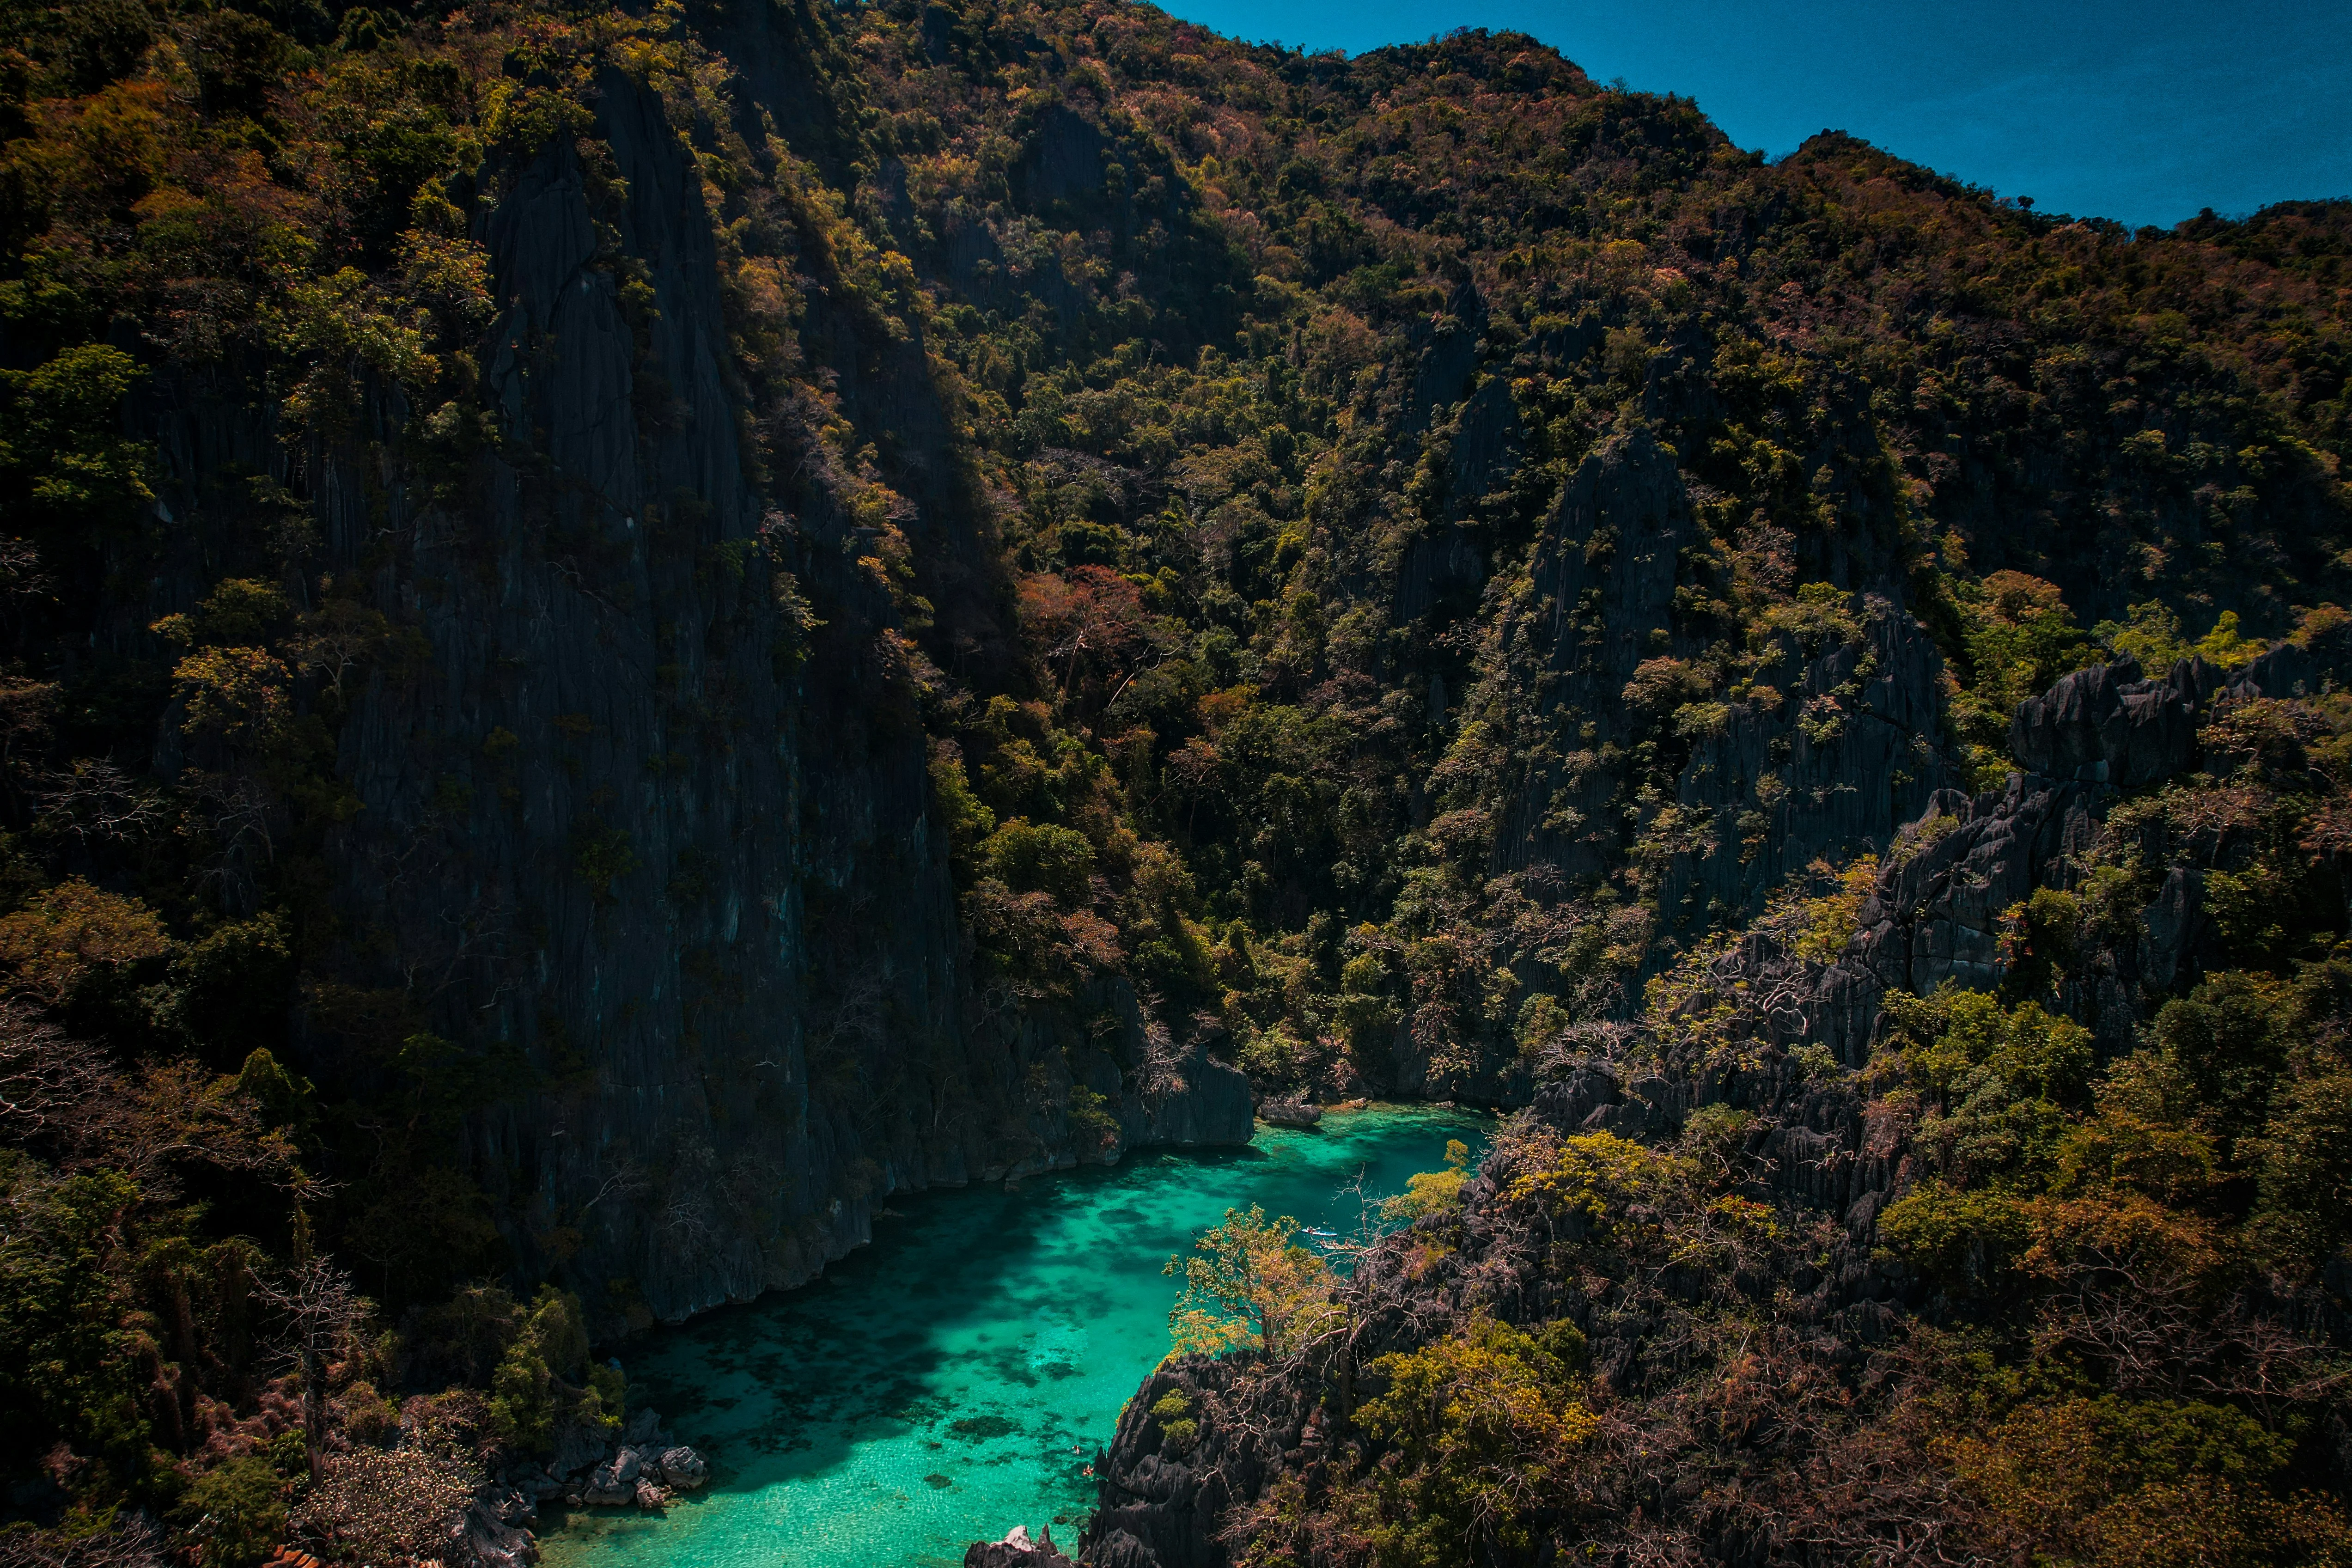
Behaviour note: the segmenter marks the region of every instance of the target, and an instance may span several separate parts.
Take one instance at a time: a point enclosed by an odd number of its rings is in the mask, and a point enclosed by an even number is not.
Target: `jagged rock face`
[[[520,1568],[537,1560],[536,1546],[530,1532],[509,1524],[478,1503],[466,1510],[459,1523],[453,1528],[445,1555],[483,1568]]]
[[[1660,907],[1664,929],[1679,933],[1755,910],[1769,890],[1816,858],[1842,859],[1886,843],[1901,825],[1915,818],[1953,773],[1944,752],[1938,702],[1943,663],[1928,637],[1907,615],[1882,602],[1867,626],[1864,646],[1841,646],[1788,672],[1779,710],[1737,703],[1721,732],[1700,742],[1678,781],[1681,805],[1707,813],[1718,828],[1703,850],[1676,857],[1662,883]]]
[[[1857,1002],[1872,987],[1928,994],[1949,979],[1964,989],[1991,989],[2002,976],[1999,924],[2001,914],[2059,875],[2063,859],[2087,850],[2095,834],[2095,786],[2013,775],[2006,793],[1971,800],[1949,791],[1936,798],[1931,820],[1949,821],[1949,831],[1887,867],[1862,913],[1848,976],[1836,1007],[1822,1010],[1819,1037],[1845,1060],[1860,1061],[1875,1012],[1857,1013]]]
[[[2046,695],[2021,704],[2011,729],[2019,756],[2042,759],[2063,776],[2012,775],[2007,790],[1969,799],[1949,790],[1935,797],[1928,819],[1945,829],[1885,868],[1845,957],[1824,973],[1804,1012],[1807,1030],[1851,1065],[1864,1061],[1877,1026],[1879,996],[1893,988],[1925,995],[1948,981],[1965,989],[1991,990],[2005,977],[2000,918],[2039,888],[2073,889],[2116,791],[2158,784],[2195,767],[2199,706],[2217,697],[2290,696],[2317,690],[2322,676],[2310,656],[2285,644],[2229,678],[2200,661],[2183,661],[2161,682],[2137,679],[2137,665],[2128,659],[2063,677]],[[2063,1001],[2109,1051],[2125,1049],[2155,1000],[2189,973],[2206,928],[2202,873],[2194,867],[2173,867],[2140,915],[2138,937],[2113,944],[2099,963],[2067,979]]]
[[[566,1422],[559,1426],[556,1434],[555,1451],[546,1466],[547,1473],[556,1480],[582,1474],[604,1462],[611,1446],[602,1430],[576,1422]]]
[[[1247,1359],[1192,1357],[1172,1361],[1153,1373],[1123,1412],[1111,1443],[1097,1463],[1100,1503],[1088,1531],[1086,1556],[1099,1568],[1180,1568],[1221,1563],[1228,1560],[1218,1535],[1224,1515],[1236,1500],[1251,1496],[1270,1480],[1283,1447],[1296,1448],[1304,1427],[1305,1400],[1276,1419],[1286,1431],[1265,1442],[1224,1424],[1206,1423],[1191,1447],[1170,1436],[1152,1408],[1172,1393],[1197,1412],[1209,1405],[1205,1394],[1231,1391]]]
[[[1649,673],[1706,653],[1676,623],[1683,556],[1699,539],[1685,484],[1674,455],[1641,428],[1602,444],[1563,489],[1533,553],[1526,598],[1538,608],[1507,629],[1492,700],[1513,710],[1514,740],[1532,760],[1507,798],[1494,837],[1493,871],[1530,874],[1555,886],[1591,885],[1640,865],[1654,910],[1645,962],[1621,1003],[1636,1005],[1640,983],[1686,944],[1754,912],[1790,873],[1822,857],[1840,860],[1881,846],[1952,778],[1941,721],[1943,663],[1927,632],[1895,601],[1864,594],[1858,615],[1828,630],[1784,642],[1784,658],[1720,700],[1683,700],[1705,682],[1688,672],[1680,695],[1661,698],[1643,688]],[[1507,1068],[1491,1081],[1453,1085],[1449,1091],[1499,1104],[1525,1104],[1531,1087],[1524,1072]],[[1578,983],[1535,953],[1516,955],[1513,971],[1532,986],[1569,990]],[[1653,810],[1633,794],[1627,781],[1656,765],[1672,780],[1671,805]],[[1412,1054],[1400,1044],[1400,1080],[1413,1087]]]
[[[1935,804],[1949,830],[1885,869],[1845,957],[1827,974],[1811,1026],[1850,1063],[1863,1060],[1876,1026],[1875,994],[1894,986],[1924,994],[1948,980],[1968,989],[1993,989],[2007,974],[2000,949],[1999,917],[2040,887],[2071,890],[2082,881],[2083,858],[2100,839],[2106,813],[2127,776],[2144,789],[2200,765],[2194,724],[2212,700],[2308,695],[2318,690],[2326,674],[2309,653],[2284,644],[2231,673],[2198,660],[2181,662],[2163,682],[2132,680],[2137,667],[2128,660],[2064,678],[2045,696],[2021,705],[2015,726],[2036,731],[2044,753],[2059,746],[2047,731],[2076,723],[2065,714],[2105,713],[2103,750],[2076,765],[2091,777],[2063,781],[2013,773],[2005,791],[1969,800],[1948,791]],[[2193,865],[2168,868],[2138,920],[2136,937],[2110,942],[2093,963],[2067,977],[2060,998],[2066,1012],[2089,1026],[2105,1051],[2126,1050],[2155,1004],[2207,960],[2203,872]],[[2161,760],[2163,771],[2142,776],[2151,756]],[[2185,723],[2189,740],[2183,750],[2173,735]],[[2109,780],[2095,777],[2103,763]]]
[[[2048,694],[2021,703],[2011,727],[2011,753],[2032,773],[2058,779],[2111,783],[2119,789],[2133,789],[2184,771],[2195,757],[2197,682],[2189,664],[2179,665],[2164,681],[2142,680],[2137,660],[2126,658],[2062,678]]]
[[[527,169],[483,225],[506,312],[486,374],[509,427],[544,458],[532,472],[488,458],[473,516],[451,516],[403,479],[380,497],[370,476],[338,472],[321,498],[333,552],[362,558],[385,504],[408,549],[381,568],[384,594],[404,593],[432,650],[433,679],[408,686],[379,681],[344,729],[341,764],[364,805],[339,848],[344,900],[404,953],[445,969],[443,991],[538,1066],[540,1084],[471,1127],[473,1165],[505,1215],[524,1269],[576,1279],[593,1300],[610,1279],[633,1280],[645,1309],[664,1319],[797,1280],[862,1237],[869,1201],[892,1186],[962,1178],[982,1142],[921,1134],[908,1113],[862,1126],[814,1080],[872,1071],[885,1045],[843,1014],[887,986],[908,1053],[919,1060],[958,1036],[952,896],[926,829],[919,736],[857,718],[852,693],[774,669],[768,648],[782,628],[761,584],[700,564],[719,544],[749,541],[761,524],[720,365],[727,352],[710,235],[680,156],[652,108],[618,84],[605,97],[605,128],[629,193],[620,212],[598,215],[570,150],[555,149]],[[594,239],[597,216],[617,223],[621,251],[649,268],[656,303],[641,362]],[[877,898],[900,917],[873,929],[865,969],[830,972],[812,924],[847,925],[844,905]],[[550,1249],[566,1230],[580,1237],[569,1268]]]
[[[1559,962],[1564,944],[1536,940],[1512,947],[1508,964],[1516,983],[1622,1016],[1639,1007],[1643,984],[1689,946],[1755,913],[1790,874],[1821,858],[1841,861],[1882,847],[1955,777],[1943,724],[1944,663],[1927,630],[1887,593],[1815,595],[1816,620],[1773,634],[1774,660],[1723,686],[1720,645],[1700,635],[1680,606],[1706,545],[1676,455],[1643,426],[1608,438],[1580,465],[1546,513],[1521,579],[1486,584],[1486,639],[1462,725],[1499,786],[1470,813],[1491,833],[1486,875],[1511,880],[1550,917],[1600,923],[1643,957],[1603,996],[1586,970]],[[1410,1020],[1402,1018],[1373,1071],[1388,1091],[1508,1107],[1526,1105],[1535,1084],[1515,1044],[1492,1028],[1475,1062],[1459,1051],[1442,1063]],[[1486,580],[1467,528],[1452,525],[1417,536],[1400,560],[1400,605],[1407,614],[1465,593]],[[1508,432],[1484,428],[1474,395],[1455,427],[1455,457],[1499,463]],[[1445,699],[1433,674],[1432,714]]]
[[[1606,444],[1583,464],[1561,493],[1531,569],[1535,583],[1555,604],[1548,668],[1561,678],[1550,710],[1563,717],[1579,716],[1595,724],[1594,743],[1630,740],[1634,727],[1628,721],[1622,689],[1671,626],[1677,553],[1692,540],[1693,529],[1688,496],[1675,462],[1645,427]]]
[[[1774,1017],[1759,1019],[1758,1033],[1778,1045],[1817,1039],[1850,1066],[1864,1062],[1878,1033],[1881,997],[1891,990],[1927,995],[1947,982],[1969,990],[1993,990],[2006,976],[2000,919],[2038,888],[2074,889],[2123,777],[2143,789],[2196,766],[2196,723],[2202,701],[2315,692],[2325,677],[2308,654],[2284,644],[2229,678],[2200,661],[2182,662],[2164,682],[2140,681],[2129,659],[2063,678],[2048,694],[2021,705],[2012,738],[2046,760],[2073,758],[2071,778],[2012,773],[2006,789],[1971,798],[1948,788],[1934,795],[1903,853],[1887,861],[1860,914],[1857,931],[1839,962],[1795,982],[1792,1003]],[[2137,936],[2111,943],[2095,963],[2067,978],[2061,1000],[2109,1052],[2126,1048],[2155,1002],[2191,973],[2207,930],[2202,871],[2171,867],[2139,917]]]

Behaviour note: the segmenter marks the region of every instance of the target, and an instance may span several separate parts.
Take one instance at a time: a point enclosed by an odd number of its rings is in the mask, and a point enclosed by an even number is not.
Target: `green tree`
[[[196,1478],[173,1510],[187,1547],[204,1568],[255,1568],[286,1535],[289,1486],[277,1466],[263,1457],[235,1458]]]
[[[1081,834],[1065,827],[1016,818],[997,828],[981,848],[987,872],[1018,892],[1045,892],[1067,907],[1086,904],[1096,858],[1093,847]]]
[[[617,1430],[625,1408],[625,1388],[614,1369],[592,1365],[584,1319],[578,1298],[545,1285],[520,1321],[514,1337],[492,1374],[491,1424],[503,1439],[529,1452],[547,1452],[560,1424],[577,1421],[608,1432]]]
[[[128,1302],[116,1265],[127,1222],[141,1196],[133,1183],[116,1171],[58,1177],[16,1151],[0,1151],[0,1178],[11,1219],[0,1235],[0,1449],[16,1469],[61,1438],[76,1452],[106,1459],[126,1479],[143,1462],[151,1437],[140,1398],[134,1336],[122,1325]]]
[[[0,394],[5,394],[6,418],[0,420],[0,473],[22,486],[32,514],[44,527],[78,541],[92,531],[123,529],[134,521],[139,508],[154,500],[146,478],[152,456],[147,446],[121,437],[121,399],[144,374],[131,356],[110,346],[89,343],[68,348],[31,371],[0,371]]]

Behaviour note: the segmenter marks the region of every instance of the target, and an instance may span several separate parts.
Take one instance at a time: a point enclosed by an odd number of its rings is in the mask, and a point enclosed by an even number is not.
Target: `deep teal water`
[[[1012,1192],[996,1185],[897,1198],[872,1242],[807,1287],[661,1332],[625,1354],[632,1407],[651,1404],[677,1436],[699,1447],[713,1464],[713,1488],[656,1520],[625,1512],[579,1514],[542,1537],[547,1568],[875,1568],[960,1563],[968,1542],[1052,1522],[1056,1542],[1072,1548],[1096,1493],[1086,1468],[1112,1433],[1120,1407],[1167,1350],[1166,1315],[1176,1292],[1161,1264],[1228,1209],[1252,1204],[1345,1234],[1362,1219],[1354,1181],[1373,1199],[1401,1190],[1410,1173],[1437,1168],[1451,1136],[1481,1146],[1488,1121],[1472,1112],[1400,1107],[1331,1113],[1311,1132],[1261,1128],[1248,1150],[1139,1153],[1118,1167],[1032,1178]]]

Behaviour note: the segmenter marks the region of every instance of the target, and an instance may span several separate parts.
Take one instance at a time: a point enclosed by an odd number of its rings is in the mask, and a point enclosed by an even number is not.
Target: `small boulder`
[[[656,1512],[661,1511],[670,1500],[670,1494],[650,1479],[641,1477],[635,1484],[634,1500],[640,1510]]]
[[[1260,1107],[1258,1114],[1268,1122],[1277,1125],[1295,1128],[1310,1128],[1318,1124],[1322,1114],[1320,1107],[1302,1102],[1278,1102],[1269,1101]]]
[[[705,1486],[709,1479],[707,1463],[693,1447],[682,1445],[670,1447],[659,1456],[658,1464],[661,1479],[667,1486],[678,1490],[694,1490]]]
[[[597,1468],[582,1493],[587,1502],[596,1506],[625,1506],[635,1501],[636,1485],[643,1468],[642,1459],[636,1450],[624,1446],[612,1460]]]

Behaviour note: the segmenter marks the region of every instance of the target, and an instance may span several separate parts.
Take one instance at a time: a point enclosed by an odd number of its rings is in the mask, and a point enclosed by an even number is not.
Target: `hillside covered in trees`
[[[1603,88],[1533,39],[1466,33],[1350,59],[1244,47],[1123,3],[332,4],[332,0],[6,0],[0,21],[0,1428],[8,1562],[254,1567],[281,1541],[348,1563],[511,1557],[531,1475],[603,1459],[628,1393],[590,1346],[806,1279],[860,1241],[889,1194],[1249,1136],[1251,1099],[1451,1098],[1521,1112],[1483,1170],[1430,1177],[1344,1290],[1253,1232],[1216,1284],[1232,1356],[1163,1368],[1121,1427],[1091,1549],[1103,1564],[2346,1561],[2347,1174],[2352,506],[2346,481],[2352,204],[2311,202],[2158,232],[2029,211],[1831,132],[1775,163],[1733,147],[1689,102]]]

